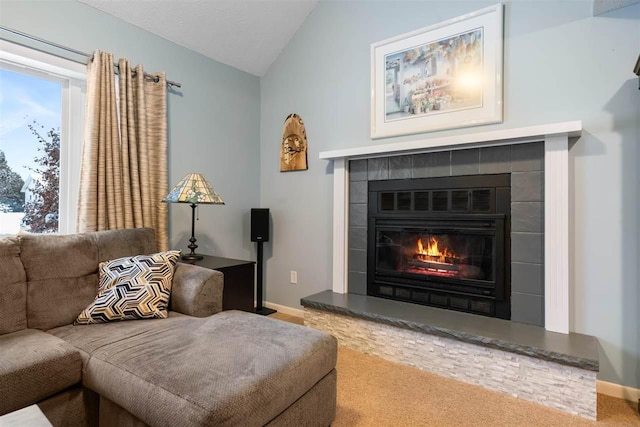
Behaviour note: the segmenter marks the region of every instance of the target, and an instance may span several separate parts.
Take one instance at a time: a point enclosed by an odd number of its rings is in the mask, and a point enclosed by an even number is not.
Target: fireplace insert
[[[490,175],[383,181],[370,181],[369,186],[368,250],[368,278],[367,291],[369,295],[428,305],[506,319],[510,319],[510,174]]]

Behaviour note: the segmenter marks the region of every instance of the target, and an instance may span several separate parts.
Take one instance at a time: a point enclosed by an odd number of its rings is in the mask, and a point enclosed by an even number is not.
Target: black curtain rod
[[[40,43],[84,57],[84,61],[80,61],[76,59],[66,58],[75,62],[86,64],[87,61],[92,58],[93,54],[88,54],[74,49],[27,34],[4,26],[0,26],[0,30],[6,31],[20,37],[25,38]],[[181,88],[181,83],[166,80],[167,85]],[[150,78],[157,82],[158,78],[150,74],[145,73],[145,77]],[[26,45],[46,53],[52,53],[33,46]],[[114,68],[118,68],[118,64],[114,64]]]

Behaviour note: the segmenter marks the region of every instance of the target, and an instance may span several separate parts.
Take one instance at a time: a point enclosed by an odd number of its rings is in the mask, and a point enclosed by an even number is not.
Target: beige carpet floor
[[[391,362],[340,346],[338,354],[338,380],[337,415],[332,427],[441,426],[530,426],[605,427],[640,426],[640,415],[637,411],[637,404],[598,394],[598,422],[588,420],[516,398]],[[303,319],[277,313],[271,317],[300,324]]]

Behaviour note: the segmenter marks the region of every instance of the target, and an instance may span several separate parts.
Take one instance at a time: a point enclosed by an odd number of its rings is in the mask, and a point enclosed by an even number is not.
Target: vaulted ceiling
[[[257,76],[263,76],[277,57],[305,20],[319,0],[164,0],[160,1],[138,0],[78,0],[84,3],[182,46],[197,52],[220,62]]]

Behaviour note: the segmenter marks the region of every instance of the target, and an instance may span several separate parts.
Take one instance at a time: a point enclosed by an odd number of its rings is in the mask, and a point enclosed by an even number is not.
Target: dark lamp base
[[[181,257],[183,260],[190,261],[202,260],[204,257],[205,256],[193,253],[191,254],[184,255]]]

